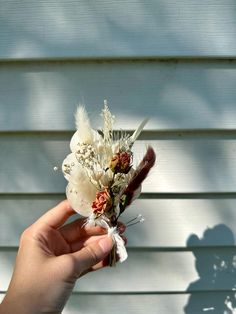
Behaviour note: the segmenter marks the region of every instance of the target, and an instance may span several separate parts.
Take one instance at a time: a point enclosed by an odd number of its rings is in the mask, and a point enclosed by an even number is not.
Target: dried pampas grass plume
[[[81,105],[80,104],[75,114],[75,120],[76,126],[80,140],[84,143],[91,143],[93,139],[92,129],[90,123],[90,122],[86,109]]]

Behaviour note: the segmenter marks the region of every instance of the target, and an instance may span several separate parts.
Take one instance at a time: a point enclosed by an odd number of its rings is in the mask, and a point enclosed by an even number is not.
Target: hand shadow
[[[185,314],[202,313],[227,314],[236,313],[236,303],[235,292],[234,292],[236,285],[236,249],[232,247],[235,245],[234,236],[231,230],[225,224],[220,224],[206,230],[205,231],[201,240],[194,234],[189,237],[187,241],[187,247],[192,247],[195,258],[195,265],[199,276],[198,280],[190,284],[187,290],[191,294],[187,304],[184,309]],[[222,292],[215,292],[220,290]],[[216,242],[218,247],[216,247]]]

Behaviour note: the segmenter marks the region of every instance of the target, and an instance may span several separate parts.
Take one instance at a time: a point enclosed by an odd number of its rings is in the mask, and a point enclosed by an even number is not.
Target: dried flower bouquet
[[[108,235],[112,237],[114,241],[114,247],[110,257],[110,266],[115,265],[117,254],[121,263],[127,258],[127,254],[123,239],[120,236],[117,230],[117,222],[119,217],[124,211],[139,195],[141,191],[141,184],[155,163],[155,151],[149,146],[143,159],[135,170],[132,163],[133,157],[132,146],[140,134],[147,121],[145,119],[138,128],[132,135],[128,135],[123,131],[115,133],[113,130],[114,119],[105,100],[102,114],[104,122],[103,129],[99,131],[92,129],[88,115],[84,107],[79,107],[75,116],[77,129],[72,138],[70,144],[71,153],[63,161],[62,168],[64,175],[68,182],[66,193],[69,202],[74,209],[76,211],[83,216],[88,217],[86,223],[93,225],[99,225],[108,229]]]

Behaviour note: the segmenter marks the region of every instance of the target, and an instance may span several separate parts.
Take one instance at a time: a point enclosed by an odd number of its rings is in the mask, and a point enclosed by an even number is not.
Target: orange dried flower
[[[94,213],[97,214],[102,214],[105,212],[109,211],[112,207],[113,204],[111,196],[108,189],[106,187],[105,189],[96,193],[96,198],[94,202],[92,204],[92,208]]]

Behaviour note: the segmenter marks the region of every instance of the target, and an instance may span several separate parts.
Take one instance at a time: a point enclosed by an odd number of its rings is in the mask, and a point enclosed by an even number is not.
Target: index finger
[[[65,200],[63,201],[53,208],[51,209],[38,219],[35,224],[46,225],[56,229],[63,225],[69,217],[76,213],[69,204],[68,200]]]
[[[62,235],[66,241],[71,243],[72,242],[77,241],[79,238],[88,237],[95,235],[100,235],[105,234],[107,233],[107,229],[103,228],[100,226],[91,226],[87,224],[86,223],[86,219],[78,219],[76,220],[63,226],[59,229]],[[117,224],[118,231],[120,234],[124,233],[126,227],[125,226],[122,222],[118,221],[118,226]]]

